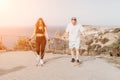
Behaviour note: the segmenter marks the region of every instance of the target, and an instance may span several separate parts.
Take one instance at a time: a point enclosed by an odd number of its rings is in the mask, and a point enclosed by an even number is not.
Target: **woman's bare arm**
[[[48,40],[50,39],[48,34],[48,30],[46,26],[45,29],[45,35]]]

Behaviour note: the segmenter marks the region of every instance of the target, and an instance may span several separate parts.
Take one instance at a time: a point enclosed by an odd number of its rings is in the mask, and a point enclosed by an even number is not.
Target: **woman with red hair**
[[[38,22],[36,23],[33,35],[32,35],[30,40],[34,38],[35,36],[36,38],[36,46],[37,58],[36,59],[38,63],[37,62],[37,66],[40,62],[41,65],[44,64],[43,57],[44,59],[44,54],[46,43],[46,39],[48,39],[48,42],[50,40],[48,34],[47,28],[42,18],[40,18],[36,21]]]

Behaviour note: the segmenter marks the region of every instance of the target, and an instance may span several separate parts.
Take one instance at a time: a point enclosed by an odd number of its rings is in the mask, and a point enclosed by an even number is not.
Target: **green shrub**
[[[120,32],[120,28],[115,28],[113,31],[113,33],[116,33]]]
[[[84,43],[87,45],[91,45],[93,43],[93,39],[89,40]]]
[[[104,38],[99,41],[103,44],[104,44],[110,40],[108,38]]]
[[[110,48],[116,50],[116,52],[119,56],[120,54],[120,37],[116,42],[111,45],[110,44]]]
[[[105,54],[109,53],[110,48],[108,46],[104,46],[104,47],[98,49],[97,53],[100,54]]]

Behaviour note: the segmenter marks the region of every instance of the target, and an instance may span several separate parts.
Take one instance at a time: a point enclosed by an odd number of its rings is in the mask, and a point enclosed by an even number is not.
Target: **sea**
[[[20,37],[26,37],[30,38],[33,33],[34,29],[34,27],[29,27],[27,26],[23,27],[19,27],[15,26],[17,27],[0,27],[0,42],[4,43],[2,44],[6,46],[4,47],[7,47],[7,49],[11,49],[9,50],[13,49],[19,38]],[[48,29],[48,33],[51,39],[52,38],[53,38],[56,31],[60,31],[61,33],[65,31],[64,30],[63,26],[51,26],[47,27]]]

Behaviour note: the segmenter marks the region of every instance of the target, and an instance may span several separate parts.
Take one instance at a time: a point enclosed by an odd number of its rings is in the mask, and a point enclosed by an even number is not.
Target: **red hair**
[[[39,18],[37,21],[35,27],[36,25],[36,29],[37,31],[40,26],[43,27],[43,31],[45,31],[45,28],[46,26],[42,18]],[[39,23],[40,19],[42,22],[42,24]]]

